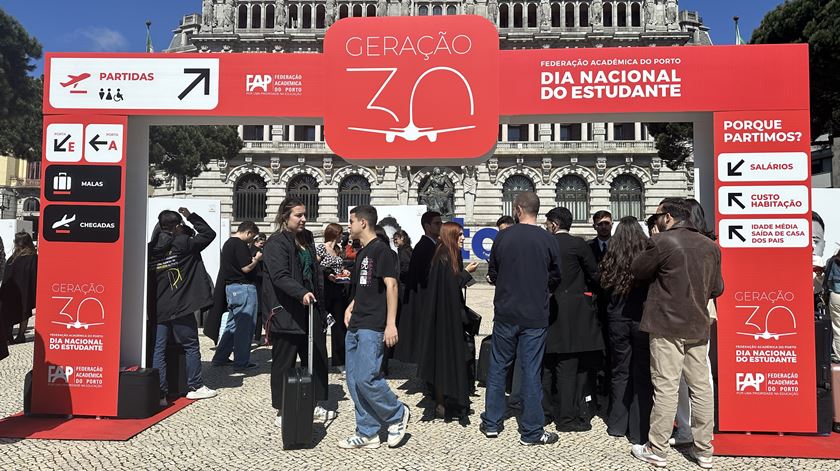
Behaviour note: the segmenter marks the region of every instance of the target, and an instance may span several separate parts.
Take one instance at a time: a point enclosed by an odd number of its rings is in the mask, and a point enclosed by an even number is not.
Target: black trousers
[[[308,360],[307,339],[306,335],[284,334],[277,334],[271,333],[270,338],[272,345],[272,361],[270,379],[272,406],[282,413],[283,397],[283,389],[286,378],[291,369],[295,367],[295,362],[299,356],[302,368],[306,367]],[[313,381],[315,400],[320,402],[328,399],[328,377],[326,343],[326,337],[318,319],[315,324],[315,334],[313,338]]]
[[[608,434],[615,436],[627,436],[632,443],[637,444],[646,442],[649,429],[650,412],[653,404],[650,371],[650,355],[648,334],[639,330],[639,322],[628,319],[609,320],[608,329],[611,347],[611,408],[606,421]]]
[[[330,363],[332,367],[344,366],[346,362],[345,357],[345,339],[347,330],[344,321],[344,313],[348,303],[344,285],[337,284],[325,278],[325,291],[326,303],[325,310],[333,316],[335,323],[331,328],[331,356]]]
[[[561,425],[579,421],[590,422],[592,415],[586,400],[587,395],[591,398],[594,387],[594,369],[602,352],[566,353],[545,353],[543,361],[543,408],[546,415],[552,418],[556,424]]]

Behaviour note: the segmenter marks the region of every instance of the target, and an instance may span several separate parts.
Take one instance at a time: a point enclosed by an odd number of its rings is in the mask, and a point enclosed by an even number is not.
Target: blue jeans
[[[165,397],[168,392],[166,356],[166,349],[169,337],[171,333],[176,343],[182,346],[185,351],[187,374],[187,383],[191,390],[200,389],[203,385],[201,374],[201,362],[197,326],[195,316],[191,314],[157,324],[156,331],[156,339],[153,360],[153,367],[159,369],[161,397]]]
[[[256,325],[256,317],[258,306],[256,286],[249,284],[230,284],[225,287],[229,314],[224,332],[220,338],[212,362],[216,364],[225,364],[233,352],[235,367],[245,367],[250,363],[251,343]]]
[[[486,395],[485,412],[481,415],[482,423],[487,431],[498,431],[502,429],[504,413],[506,408],[505,391],[507,372],[512,367],[514,354],[518,360],[522,375],[520,394],[522,407],[522,413],[519,418],[519,430],[522,440],[532,442],[539,440],[544,432],[544,415],[542,405],[541,366],[545,348],[546,328],[526,328],[513,324],[496,321],[493,328],[492,348],[486,383]]]
[[[346,376],[348,389],[355,406],[357,435],[369,438],[377,435],[383,425],[389,425],[401,420],[404,412],[403,405],[391,390],[380,371],[384,348],[384,333],[370,330],[360,329],[355,332],[348,331],[345,338],[346,362]]]

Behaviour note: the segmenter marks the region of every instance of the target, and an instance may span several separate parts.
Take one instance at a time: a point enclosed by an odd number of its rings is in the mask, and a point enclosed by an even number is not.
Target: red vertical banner
[[[126,116],[80,116],[49,116],[44,118],[44,132],[41,205],[42,211],[39,256],[35,352],[33,372],[33,398],[32,409],[33,413],[116,416],[119,376],[123,257],[122,219],[124,215]]]
[[[816,378],[811,239],[809,114],[807,110],[787,111],[725,112],[715,114],[715,172],[716,216],[726,292],[718,299],[718,364],[719,426],[722,431],[783,432],[816,432]]]

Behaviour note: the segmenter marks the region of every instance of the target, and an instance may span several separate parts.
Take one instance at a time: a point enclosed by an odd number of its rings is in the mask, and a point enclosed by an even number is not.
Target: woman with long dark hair
[[[286,376],[293,367],[298,356],[304,366],[308,360],[307,342],[309,306],[324,298],[322,271],[318,262],[312,233],[305,229],[306,219],[306,207],[302,201],[294,197],[288,197],[281,203],[275,223],[279,229],[268,239],[263,250],[265,267],[262,284],[264,301],[269,310],[266,327],[272,347],[271,384],[272,405],[277,411],[275,424],[282,428],[283,402],[283,388]],[[313,371],[314,395],[316,401],[326,401],[328,397],[328,381],[326,339],[321,307],[315,303],[313,326]],[[337,414],[318,405],[314,413],[315,420],[326,421],[334,418]]]
[[[339,244],[342,236],[342,227],[335,223],[329,223],[324,231],[324,243],[317,246],[317,253],[324,278],[325,296],[323,308],[337,320],[331,327],[331,367],[345,368],[345,344],[346,326],[341,321],[348,304],[347,296],[344,288],[347,284],[342,280],[348,280],[349,273],[344,267],[344,261],[342,257],[342,251]]]
[[[12,343],[25,343],[25,333],[36,302],[37,254],[32,238],[26,231],[15,233],[14,250],[6,265],[0,290],[0,317],[3,321],[4,328],[8,330],[8,340]],[[15,324],[19,324],[17,336],[13,338],[12,329]]]
[[[463,289],[475,282],[471,275],[477,268],[476,261],[464,267],[461,252],[464,240],[463,229],[458,223],[448,222],[442,226],[438,243],[431,264],[427,289],[423,297],[428,300],[423,311],[424,324],[420,330],[426,334],[421,337],[418,365],[418,377],[433,386],[436,404],[435,413],[437,417],[457,416],[464,419],[469,409],[469,396],[473,387],[468,367],[469,361],[475,357],[474,332],[470,332],[470,320],[467,315]]]
[[[611,347],[611,402],[612,406],[606,421],[608,433],[612,436],[627,436],[632,444],[646,443],[648,437],[650,413],[653,405],[648,334],[639,330],[648,286],[635,281],[630,269],[633,262],[646,248],[647,238],[637,219],[631,216],[621,218],[600,265],[601,285],[610,298],[607,313],[607,324]]]

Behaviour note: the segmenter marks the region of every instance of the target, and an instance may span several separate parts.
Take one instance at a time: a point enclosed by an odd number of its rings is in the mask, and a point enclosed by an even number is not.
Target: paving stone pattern
[[[343,377],[337,373],[330,375],[331,408],[337,408],[339,415],[331,424],[315,426],[315,447],[306,450],[282,451],[280,430],[274,426],[274,411],[270,406],[269,383],[270,351],[268,347],[256,347],[251,358],[260,366],[244,374],[225,367],[210,367],[213,342],[201,337],[205,384],[220,391],[217,398],[197,402],[126,442],[49,441],[0,439],[0,470],[101,470],[130,469],[185,470],[249,469],[268,470],[326,469],[335,470],[379,469],[430,470],[448,469],[645,470],[653,468],[632,458],[627,440],[608,436],[603,421],[595,418],[591,432],[561,434],[559,443],[551,446],[525,447],[519,445],[514,419],[507,420],[505,430],[497,440],[485,439],[478,430],[479,415],[484,405],[483,387],[474,401],[470,425],[424,420],[420,402],[422,398],[411,367],[393,361],[389,384],[412,409],[408,440],[401,448],[390,449],[385,446],[375,450],[340,450],[335,443],[354,431],[353,409]],[[11,346],[11,356],[0,363],[0,414],[6,416],[22,411],[22,388],[24,375],[32,366],[33,342]],[[735,458],[715,457],[715,470],[838,470],[840,463],[826,460]],[[492,327],[492,286],[478,285],[469,290],[469,304],[484,316],[481,335],[488,335]],[[671,450],[668,469],[677,470],[701,469],[677,450]]]

